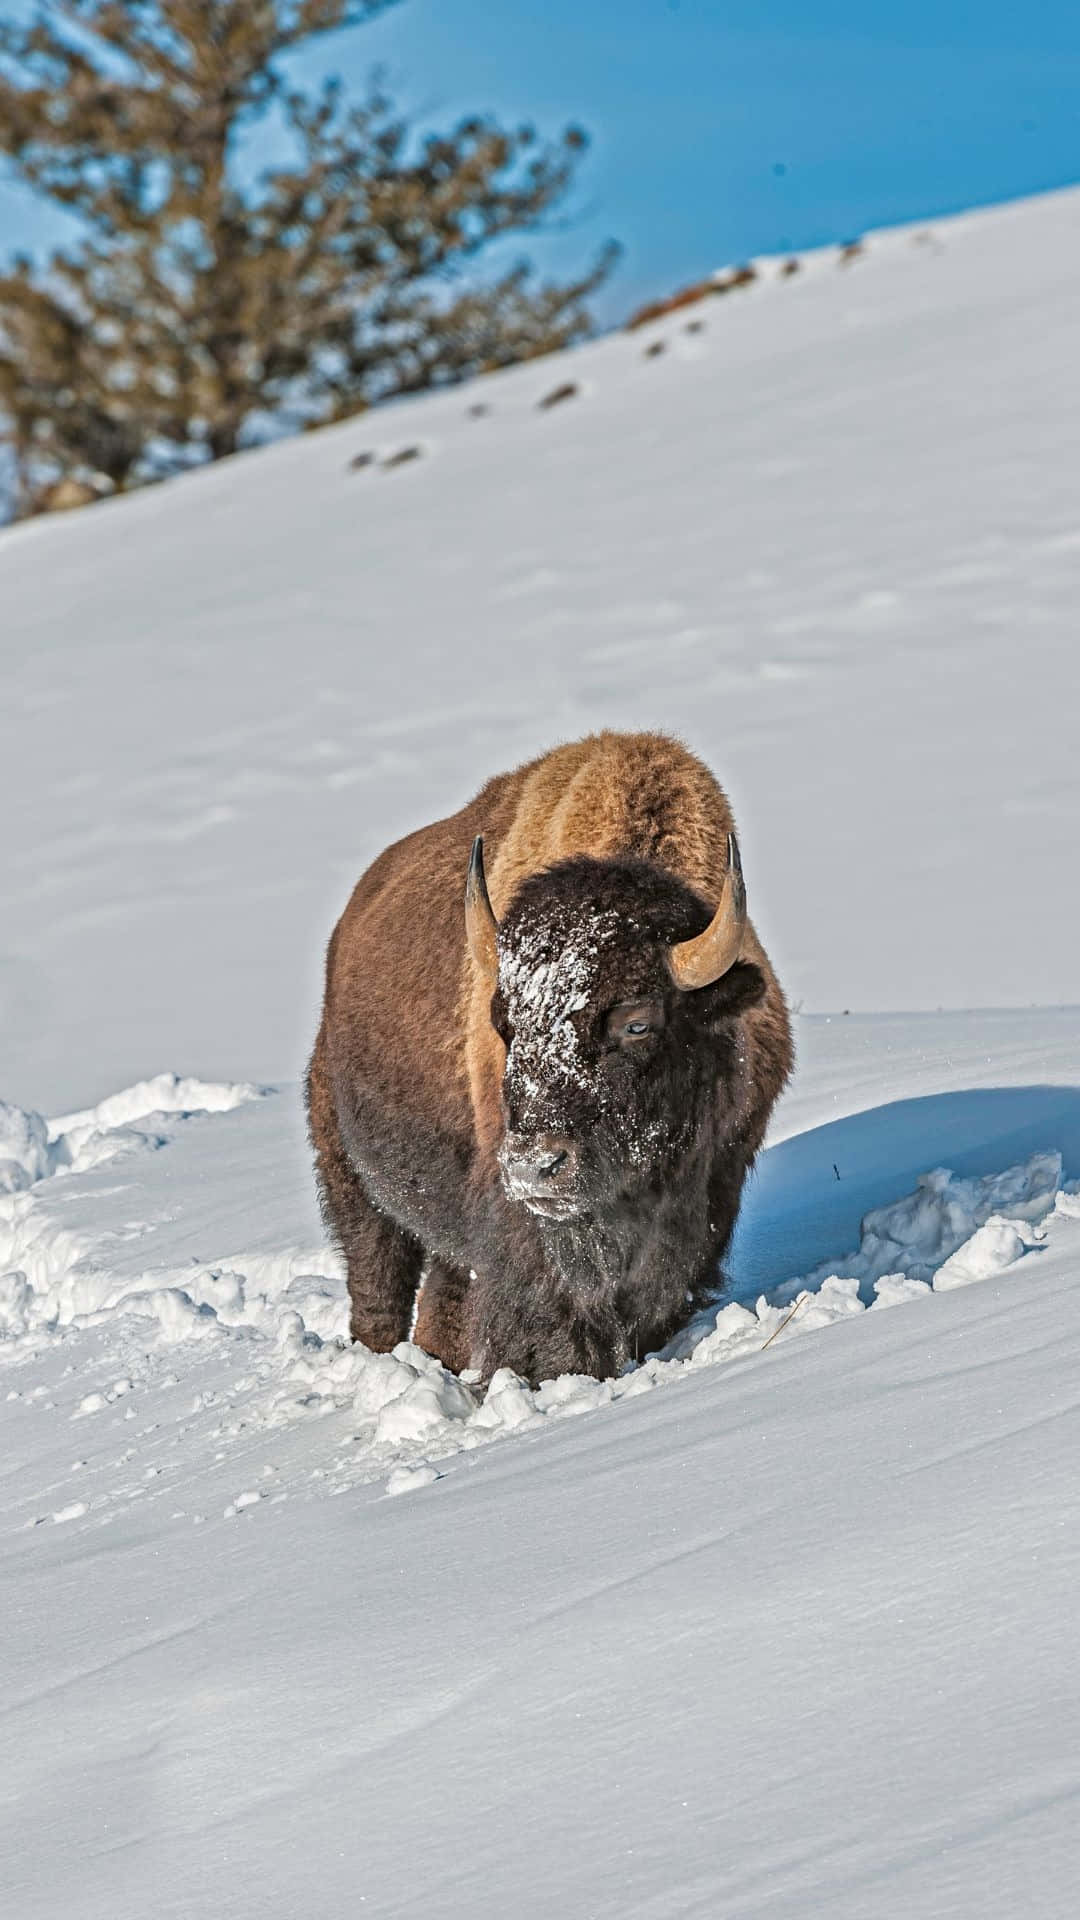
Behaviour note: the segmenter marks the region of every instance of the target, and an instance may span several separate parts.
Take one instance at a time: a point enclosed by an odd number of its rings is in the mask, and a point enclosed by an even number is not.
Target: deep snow
[[[110,507],[0,536],[6,805],[0,860],[0,1310],[0,1578],[3,1582],[0,1909],[23,1917],[388,1915],[781,1916],[1072,1916],[1080,1873],[1080,1657],[1076,1645],[1080,1205],[1080,1009],[1029,1004],[1078,999],[1075,381],[1077,193],[882,237],[847,269],[831,255],[654,328],[298,442]],[[319,1228],[295,1077],[313,1029],[321,944],[353,878],[385,839],[464,799],[489,771],[596,724],[672,726],[716,766],[738,806],[752,911],[798,1004],[798,1067],[748,1195],[722,1300],[667,1351],[619,1381],[496,1382],[485,1403],[410,1346],[378,1358],[348,1347],[342,1273]],[[358,448],[423,447],[402,470],[348,470]],[[535,402],[566,378],[580,393],[546,413]]]
[[[8,1824],[0,1880],[19,1915],[216,1914],[460,1913],[855,1916],[1072,1914],[1080,1849],[1079,1655],[1071,1625],[1080,1560],[1075,1494],[1080,1346],[1080,1013],[999,1015],[999,1057],[965,1055],[956,1017],[802,1021],[801,1127],[764,1155],[726,1305],[660,1359],[615,1382],[496,1383],[485,1407],[413,1348],[377,1358],[339,1344],[346,1320],[335,1264],[315,1241],[295,1090],[259,1093],[224,1113],[139,1115],[139,1096],[116,1103],[116,1157],[57,1169],[0,1201],[1,1260],[22,1259],[29,1286],[6,1285],[0,1361],[1,1517],[8,1681],[0,1798]],[[878,1211],[816,1271],[797,1270],[835,1186],[852,1221],[875,1200],[885,1164],[963,1137],[964,1174],[934,1173]],[[842,1114],[853,1053],[886,1097],[876,1111]],[[754,1264],[772,1260],[769,1300],[755,1298]],[[1045,1147],[1010,1170],[1001,1157],[1035,1138]],[[768,1202],[780,1175],[787,1204],[780,1224]]]

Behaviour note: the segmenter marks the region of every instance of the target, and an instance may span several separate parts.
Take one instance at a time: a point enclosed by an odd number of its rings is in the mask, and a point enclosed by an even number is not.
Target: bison
[[[608,1376],[663,1345],[715,1291],[748,1172],[792,1063],[790,1028],[782,991],[748,917],[731,807],[709,770],[678,742],[659,735],[600,733],[490,780],[464,809],[389,846],[361,878],[329,942],[324,1009],[307,1080],[309,1122],[325,1219],[346,1257],[353,1338],[382,1351],[409,1337],[454,1371],[511,1368],[532,1383],[569,1371]]]

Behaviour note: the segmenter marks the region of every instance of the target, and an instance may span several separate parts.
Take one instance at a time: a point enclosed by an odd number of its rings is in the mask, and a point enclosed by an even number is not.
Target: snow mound
[[[989,1278],[1015,1263],[1028,1249],[1029,1244],[1038,1244],[1025,1239],[1020,1223],[994,1215],[980,1227],[972,1237],[938,1269],[933,1282],[936,1291],[943,1291]]]
[[[40,1114],[0,1101],[0,1195],[22,1191],[43,1179],[63,1172],[86,1172],[132,1150],[164,1144],[163,1138],[153,1125],[154,1121],[223,1112],[264,1096],[267,1090],[248,1083],[208,1082],[165,1072],[105,1098],[97,1106],[49,1120]]]
[[[182,1077],[172,1072],[165,1072],[110,1095],[93,1107],[65,1115],[50,1122],[50,1137],[55,1138],[88,1129],[107,1132],[154,1114],[216,1113],[231,1110],[244,1103],[262,1097],[267,1089],[245,1082],[209,1082],[193,1077]]]
[[[0,1101],[0,1193],[10,1194],[28,1187],[54,1170],[53,1155],[50,1146],[47,1123],[40,1115]]]
[[[963,1282],[956,1277],[970,1268],[974,1277],[985,1277],[1015,1260],[1038,1240],[1037,1226],[1053,1211],[1062,1180],[1062,1154],[1047,1150],[997,1175],[964,1178],[940,1167],[921,1176],[913,1192],[897,1202],[868,1212],[862,1222],[859,1248],[845,1256],[842,1266],[823,1262],[804,1277],[791,1280],[774,1296],[782,1302],[805,1290],[818,1290],[839,1272],[855,1281],[864,1301],[893,1305],[915,1286],[942,1291]],[[906,1290],[896,1291],[901,1280]]]

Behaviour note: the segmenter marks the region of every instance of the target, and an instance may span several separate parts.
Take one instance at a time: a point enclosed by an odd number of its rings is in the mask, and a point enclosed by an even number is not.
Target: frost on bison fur
[[[532,1382],[568,1371],[608,1375],[666,1342],[715,1289],[748,1171],[792,1061],[785,999],[747,916],[731,810],[712,774],[680,744],[658,735],[601,733],[493,779],[461,811],[390,846],[361,878],[329,943],[323,1016],[308,1076],[309,1120],[325,1217],[347,1260],[353,1338],[384,1351],[408,1336],[419,1290],[414,1339],[453,1370],[510,1367]]]

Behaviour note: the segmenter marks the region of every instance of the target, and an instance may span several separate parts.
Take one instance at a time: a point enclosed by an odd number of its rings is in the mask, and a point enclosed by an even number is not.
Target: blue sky
[[[931,216],[1080,179],[1080,7],[1075,0],[935,0],[885,5],[866,0],[631,0],[402,0],[377,22],[320,44],[300,64],[311,75],[332,68],[359,82],[373,64],[382,64],[401,102],[435,125],[464,110],[487,109],[553,129],[572,119],[588,127],[594,141],[567,221],[531,251],[548,267],[570,271],[609,234],[624,242],[625,258],[603,304],[603,318],[616,319],[636,301],[748,254],[847,238],[877,223]],[[0,251],[46,241],[60,230],[11,188],[0,188]]]

